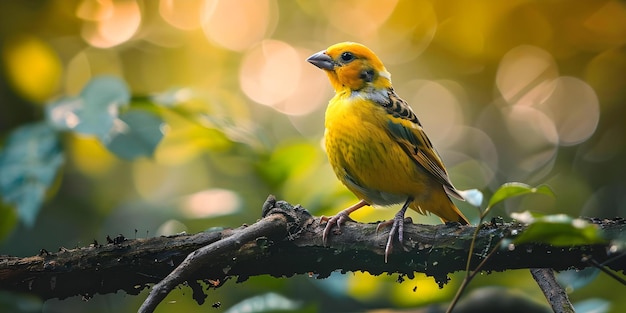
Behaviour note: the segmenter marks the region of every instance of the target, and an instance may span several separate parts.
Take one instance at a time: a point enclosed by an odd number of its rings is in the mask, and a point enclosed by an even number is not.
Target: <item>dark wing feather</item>
[[[409,105],[404,100],[397,96],[393,88],[389,88],[387,91],[387,96],[382,102],[378,103],[385,108],[387,112],[393,116],[411,121],[411,122],[421,126],[421,124]]]
[[[388,124],[388,128],[392,136],[401,146],[406,153],[420,166],[433,176],[437,181],[441,183],[448,194],[463,201],[463,198],[451,183],[442,161],[423,129],[417,117],[407,103],[396,95],[392,88],[388,90],[389,99],[388,103],[380,103],[386,110],[390,114],[394,117],[402,119],[398,121],[389,120]]]

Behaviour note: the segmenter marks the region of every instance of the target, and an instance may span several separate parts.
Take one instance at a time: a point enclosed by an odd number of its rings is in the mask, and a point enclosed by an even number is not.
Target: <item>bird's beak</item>
[[[333,71],[335,65],[334,64],[333,60],[325,53],[325,50],[319,52],[314,54],[307,59],[307,61],[321,69]]]

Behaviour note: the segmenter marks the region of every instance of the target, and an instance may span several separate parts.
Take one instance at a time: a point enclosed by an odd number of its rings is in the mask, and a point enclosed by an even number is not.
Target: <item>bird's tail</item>
[[[429,212],[438,216],[444,222],[457,222],[463,225],[468,225],[469,221],[452,201],[443,189],[439,192],[433,192],[431,196],[428,200],[419,203],[416,201],[411,204],[410,208],[422,214]]]

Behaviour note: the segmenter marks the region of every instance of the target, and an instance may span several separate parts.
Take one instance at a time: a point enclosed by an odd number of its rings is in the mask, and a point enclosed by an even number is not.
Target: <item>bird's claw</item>
[[[384,226],[391,225],[391,227],[385,249],[385,263],[387,263],[389,254],[391,253],[393,246],[393,242],[394,238],[398,233],[398,239],[401,244],[403,243],[404,223],[405,223],[404,212],[400,211],[395,215],[393,220],[382,222],[377,225],[376,231],[378,232],[380,228]]]
[[[345,222],[350,221],[354,221],[349,217],[348,213],[342,211],[337,214],[333,216],[329,217],[322,216],[320,221],[325,221],[327,222],[323,232],[323,243],[325,247],[326,245],[327,239],[330,232],[333,226],[336,225],[338,230],[340,230],[342,224],[345,224]]]

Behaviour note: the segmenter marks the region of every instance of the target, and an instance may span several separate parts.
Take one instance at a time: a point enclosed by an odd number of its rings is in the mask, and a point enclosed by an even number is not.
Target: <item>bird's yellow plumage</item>
[[[363,199],[370,204],[377,204],[384,205],[404,202],[407,196],[414,194],[416,190],[424,190],[426,186],[415,171],[419,170],[398,144],[392,142],[386,129],[386,125],[388,118],[382,107],[376,105],[365,99],[349,99],[335,98],[329,105],[326,114],[326,125],[325,144],[330,163],[340,179],[358,198]],[[398,199],[385,199],[384,194],[399,195]]]
[[[343,42],[332,46],[310,57],[308,61],[325,71],[336,93],[329,103],[325,117],[325,144],[330,163],[340,181],[359,198],[360,202],[329,219],[324,234],[325,238],[334,224],[338,226],[348,220],[351,212],[365,205],[387,205],[405,203],[394,219],[385,254],[387,256],[391,249],[394,235],[397,231],[401,242],[404,212],[409,207],[423,214],[431,211],[445,221],[453,221],[468,224],[467,220],[452,202],[449,195],[462,199],[450,181],[442,161],[436,152],[414,113],[405,101],[398,97],[392,87],[390,75],[380,60],[369,48],[357,43]]]

